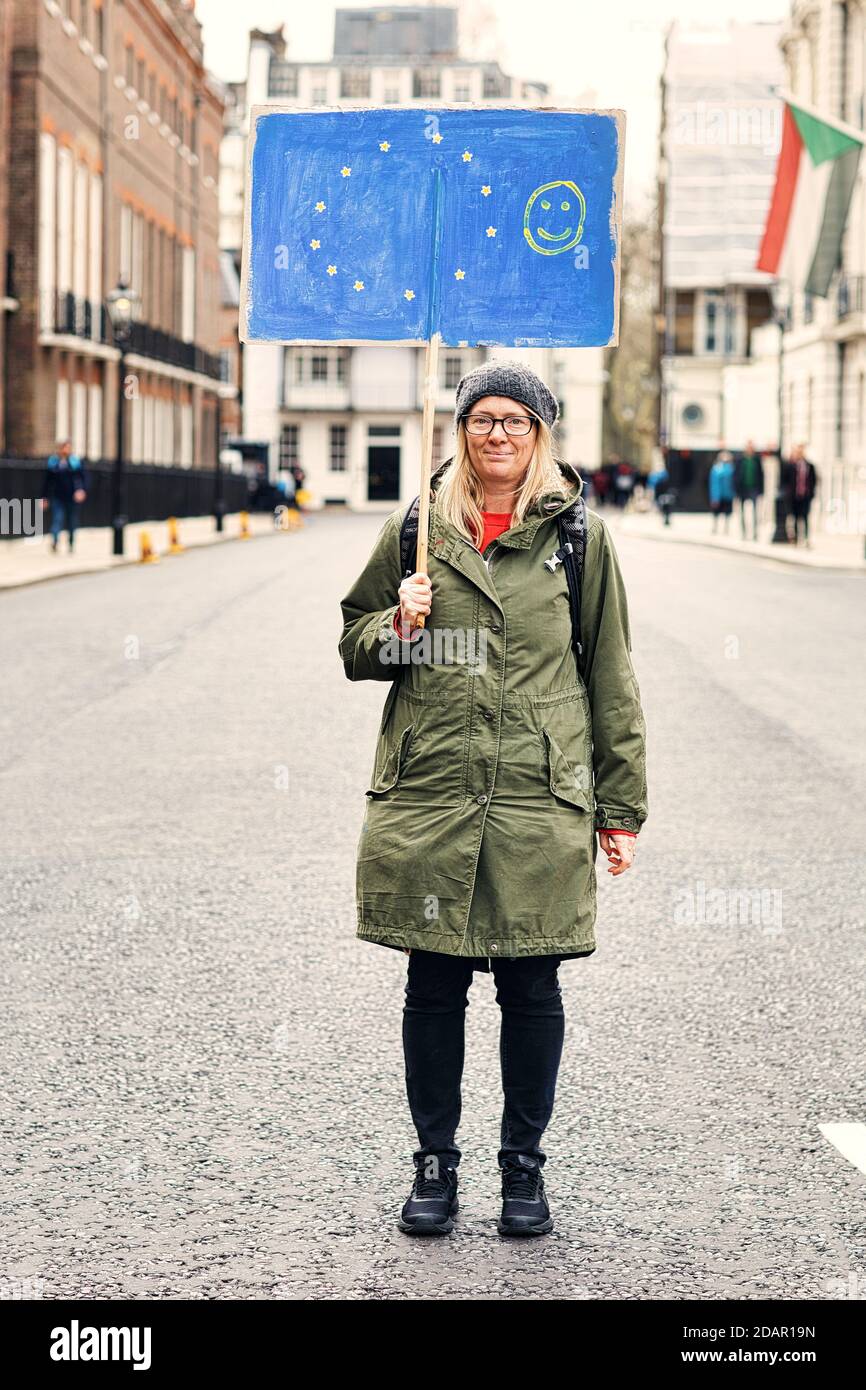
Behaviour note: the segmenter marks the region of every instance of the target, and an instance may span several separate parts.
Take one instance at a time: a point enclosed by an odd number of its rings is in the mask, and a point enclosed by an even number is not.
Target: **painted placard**
[[[521,108],[378,108],[301,110],[269,106],[252,108],[242,273],[241,339],[246,342],[424,342],[437,330],[446,345],[595,346],[617,343],[624,120],[623,112]]]

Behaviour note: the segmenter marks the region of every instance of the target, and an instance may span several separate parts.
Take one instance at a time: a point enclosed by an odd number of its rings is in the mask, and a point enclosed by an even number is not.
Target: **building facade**
[[[425,349],[395,345],[342,347],[324,343],[292,347],[255,344],[244,345],[243,435],[268,447],[272,473],[300,463],[315,505],[344,502],[356,509],[388,508],[417,494]],[[296,106],[485,104],[550,104],[546,85],[511,78],[495,63],[469,61],[459,57],[456,8],[407,6],[336,11],[333,57],[327,62],[302,62],[288,58],[283,33],[251,32],[247,82],[231,93],[221,157],[221,236],[223,248],[233,250],[241,243],[248,108],[270,102]],[[527,362],[551,383],[563,403],[558,447],[571,461],[588,469],[600,463],[603,374],[603,349],[483,349],[471,347],[441,350],[434,434],[434,460],[448,457],[453,446],[452,421],[457,381],[469,368],[488,357],[514,357]]]
[[[706,505],[705,479],[711,461],[721,447],[742,448],[738,420],[726,411],[726,372],[750,359],[753,331],[772,316],[771,277],[754,270],[773,186],[781,129],[781,105],[777,92],[784,78],[779,47],[782,26],[768,23],[730,24],[723,28],[675,24],[669,29],[661,88],[662,108],[659,169],[660,279],[659,291],[660,371],[659,437],[686,505]],[[775,444],[776,426],[772,409],[757,444]]]
[[[841,259],[826,299],[813,298],[801,292],[788,296],[782,379],[782,429],[786,448],[801,441],[819,471],[821,508],[827,524],[849,531],[866,530],[866,172],[862,155],[848,218]],[[797,0],[781,37],[786,89],[829,120],[837,119],[862,131],[866,101],[866,5],[856,0],[844,4],[829,0]]]
[[[10,150],[9,251],[16,307],[7,316],[6,450],[22,458],[46,455],[60,438],[70,437],[75,450],[93,460],[115,457],[119,357],[106,311],[106,295],[124,280],[140,301],[126,359],[124,456],[131,462],[212,467],[216,452],[220,281],[218,242],[218,166],[223,117],[223,90],[204,72],[201,29],[190,0],[12,0],[11,94],[15,112],[15,138]]]

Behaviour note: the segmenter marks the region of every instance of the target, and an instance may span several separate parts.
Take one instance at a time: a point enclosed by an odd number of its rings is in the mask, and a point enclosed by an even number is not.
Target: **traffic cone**
[[[167,521],[169,546],[167,553],[174,555],[184,553],[185,547],[180,543],[178,523],[177,518],[171,517]]]
[[[159,558],[153,549],[149,533],[145,531],[140,533],[140,555],[139,562],[143,564],[146,563],[157,563]]]
[[[249,522],[249,513],[243,510],[240,514],[240,539],[247,539],[251,538],[251,534]]]

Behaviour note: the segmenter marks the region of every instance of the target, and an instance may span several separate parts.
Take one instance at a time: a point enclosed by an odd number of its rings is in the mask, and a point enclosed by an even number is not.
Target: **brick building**
[[[7,316],[16,306],[7,269],[8,170],[10,138],[10,110],[9,91],[12,27],[12,15],[10,6],[4,0],[0,0],[0,275],[3,279],[0,283],[0,388],[5,377],[5,345]],[[5,449],[5,403],[4,392],[0,389],[0,453]]]
[[[123,278],[141,299],[126,359],[125,457],[132,462],[212,467],[216,451],[220,282],[218,242],[218,157],[223,115],[222,88],[204,71],[201,27],[188,0],[12,0],[11,97],[15,113],[15,139],[10,148],[8,241],[16,308],[6,316],[6,452],[23,457],[47,454],[59,437],[70,436],[75,450],[94,460],[115,456],[118,355],[105,308],[106,295]]]

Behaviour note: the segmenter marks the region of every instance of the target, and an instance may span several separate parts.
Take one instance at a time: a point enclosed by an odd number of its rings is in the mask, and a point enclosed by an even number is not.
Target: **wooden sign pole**
[[[441,335],[435,331],[428,340],[425,351],[421,445],[420,501],[419,505],[416,571],[426,573],[428,554],[429,509],[430,503],[430,484],[432,467],[434,420],[438,387],[438,361]],[[424,615],[420,615],[416,623],[419,628],[424,628]]]
[[[438,318],[438,282],[442,219],[442,184],[441,171],[436,167],[434,174],[433,223],[430,265],[430,283],[422,408],[420,499],[418,525],[416,571],[426,573],[428,552],[429,515],[435,409],[438,392],[438,364],[441,335],[435,326]],[[420,615],[415,624],[416,628],[425,628],[424,615]]]

